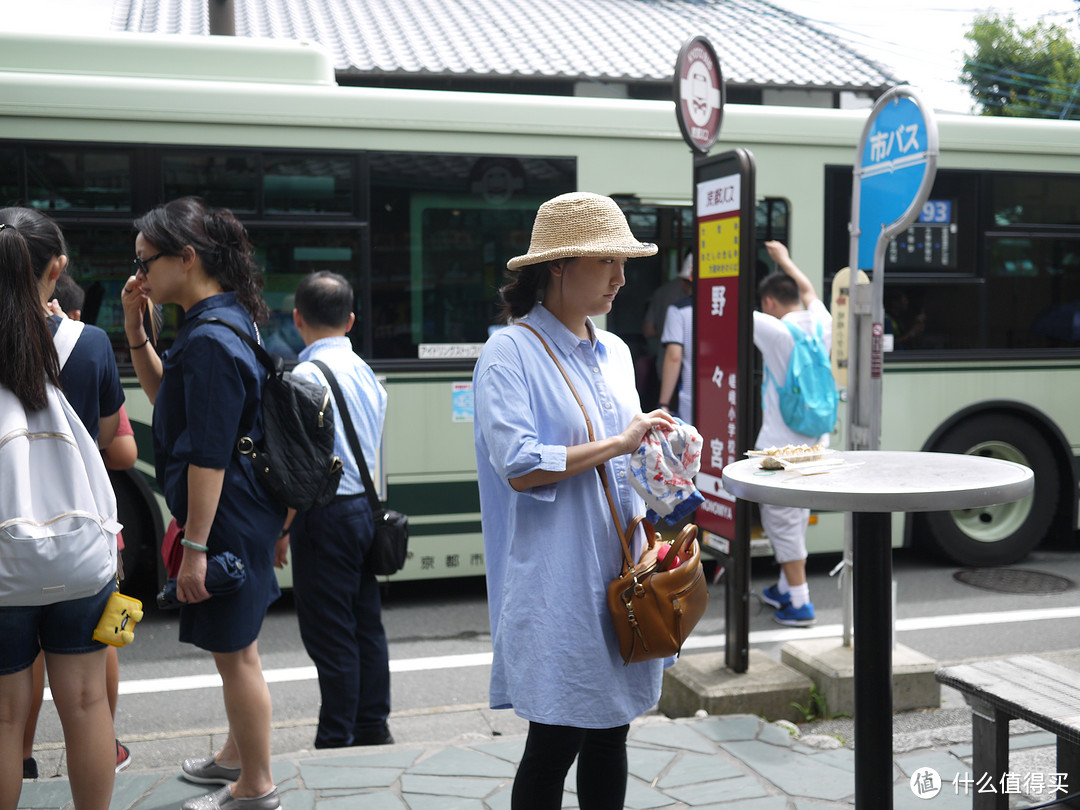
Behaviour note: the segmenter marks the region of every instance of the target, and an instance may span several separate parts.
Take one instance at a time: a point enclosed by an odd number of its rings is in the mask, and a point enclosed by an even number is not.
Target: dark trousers
[[[290,531],[294,597],[302,640],[317,669],[321,703],[315,748],[344,747],[385,736],[390,708],[390,683],[387,641],[381,618],[381,603],[378,580],[363,566],[363,557],[372,544],[374,528],[370,506],[365,497],[337,499],[326,506],[297,514]]]
[[[566,775],[574,759],[578,757],[577,774],[578,803],[581,810],[623,810],[628,774],[626,743],[629,725],[606,729],[583,729],[566,726],[556,726],[530,722],[525,748],[513,785],[511,803],[512,810],[557,810],[562,807],[562,793]]]

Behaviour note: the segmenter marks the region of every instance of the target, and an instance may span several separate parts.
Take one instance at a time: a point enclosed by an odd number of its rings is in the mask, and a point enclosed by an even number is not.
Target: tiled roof
[[[762,0],[234,0],[237,36],[316,40],[332,52],[339,75],[393,76],[410,75],[567,79],[613,82],[670,82],[679,48],[689,36],[704,35],[715,45],[728,84],[789,88],[877,90],[898,83],[895,76],[836,37],[815,28],[806,19]],[[111,27],[121,31],[208,34],[207,0],[115,0]]]

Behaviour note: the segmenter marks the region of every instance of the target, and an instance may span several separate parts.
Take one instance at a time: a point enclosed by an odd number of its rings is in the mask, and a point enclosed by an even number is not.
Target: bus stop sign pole
[[[714,157],[708,154],[718,138],[724,105],[724,83],[715,49],[705,37],[692,37],[683,44],[676,62],[674,93],[679,128],[694,157],[695,270],[693,292],[693,422],[704,439],[701,470],[695,482],[705,500],[695,513],[703,548],[717,557],[725,575],[725,665],[735,673],[747,672],[749,659],[749,507],[722,489],[722,469],[747,451],[750,421],[752,353],[751,326],[754,230],[755,226],[755,167],[752,154],[740,148]]]
[[[929,196],[935,178],[939,148],[937,123],[932,111],[911,86],[898,86],[885,93],[875,104],[859,140],[854,167],[850,232],[849,265],[852,274],[850,316],[848,320],[849,371],[846,431],[846,450],[878,450],[881,444],[882,377],[884,330],[883,286],[885,253],[890,241],[914,221]],[[847,575],[853,557],[851,516],[845,519],[843,587],[843,645],[851,647],[851,582]],[[859,270],[872,271],[870,283],[858,283]]]

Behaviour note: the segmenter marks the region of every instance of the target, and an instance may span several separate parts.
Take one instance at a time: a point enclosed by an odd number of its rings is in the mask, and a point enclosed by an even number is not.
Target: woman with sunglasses
[[[265,322],[268,312],[261,295],[262,280],[252,261],[252,247],[242,224],[227,210],[210,210],[196,198],[182,198],[154,209],[136,221],[136,273],[127,280],[122,291],[126,332],[137,377],[154,406],[153,433],[157,477],[171,512],[184,529],[183,554],[176,586],[180,608],[180,640],[211,652],[222,680],[229,732],[223,748],[212,757],[184,761],[181,774],[191,782],[225,786],[183,804],[183,810],[271,810],[281,805],[270,771],[271,703],[258,652],[257,637],[268,606],[280,593],[273,570],[274,547],[286,513],[255,481],[248,461],[234,450],[239,436],[261,436],[260,400],[265,373],[250,347],[225,325],[199,322],[209,317],[228,321],[258,340],[258,322]],[[228,550],[245,562],[246,580],[234,594],[211,597],[206,587],[207,558]],[[185,315],[172,346],[160,357],[145,331],[144,316],[149,304],[178,304]]]

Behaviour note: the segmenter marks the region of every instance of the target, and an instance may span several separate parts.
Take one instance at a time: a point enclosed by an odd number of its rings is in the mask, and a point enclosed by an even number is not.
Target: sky
[[[1014,14],[1019,22],[1028,25],[1040,18],[1066,26],[1080,42],[1076,0],[1033,0],[1029,2],[980,3],[956,0],[771,0],[774,4],[806,17],[829,32],[848,40],[865,55],[892,68],[896,75],[916,86],[929,105],[940,112],[971,112],[970,98],[958,79],[967,43],[963,36],[979,13]],[[113,0],[0,0],[0,23],[6,30],[71,32],[108,32]]]

